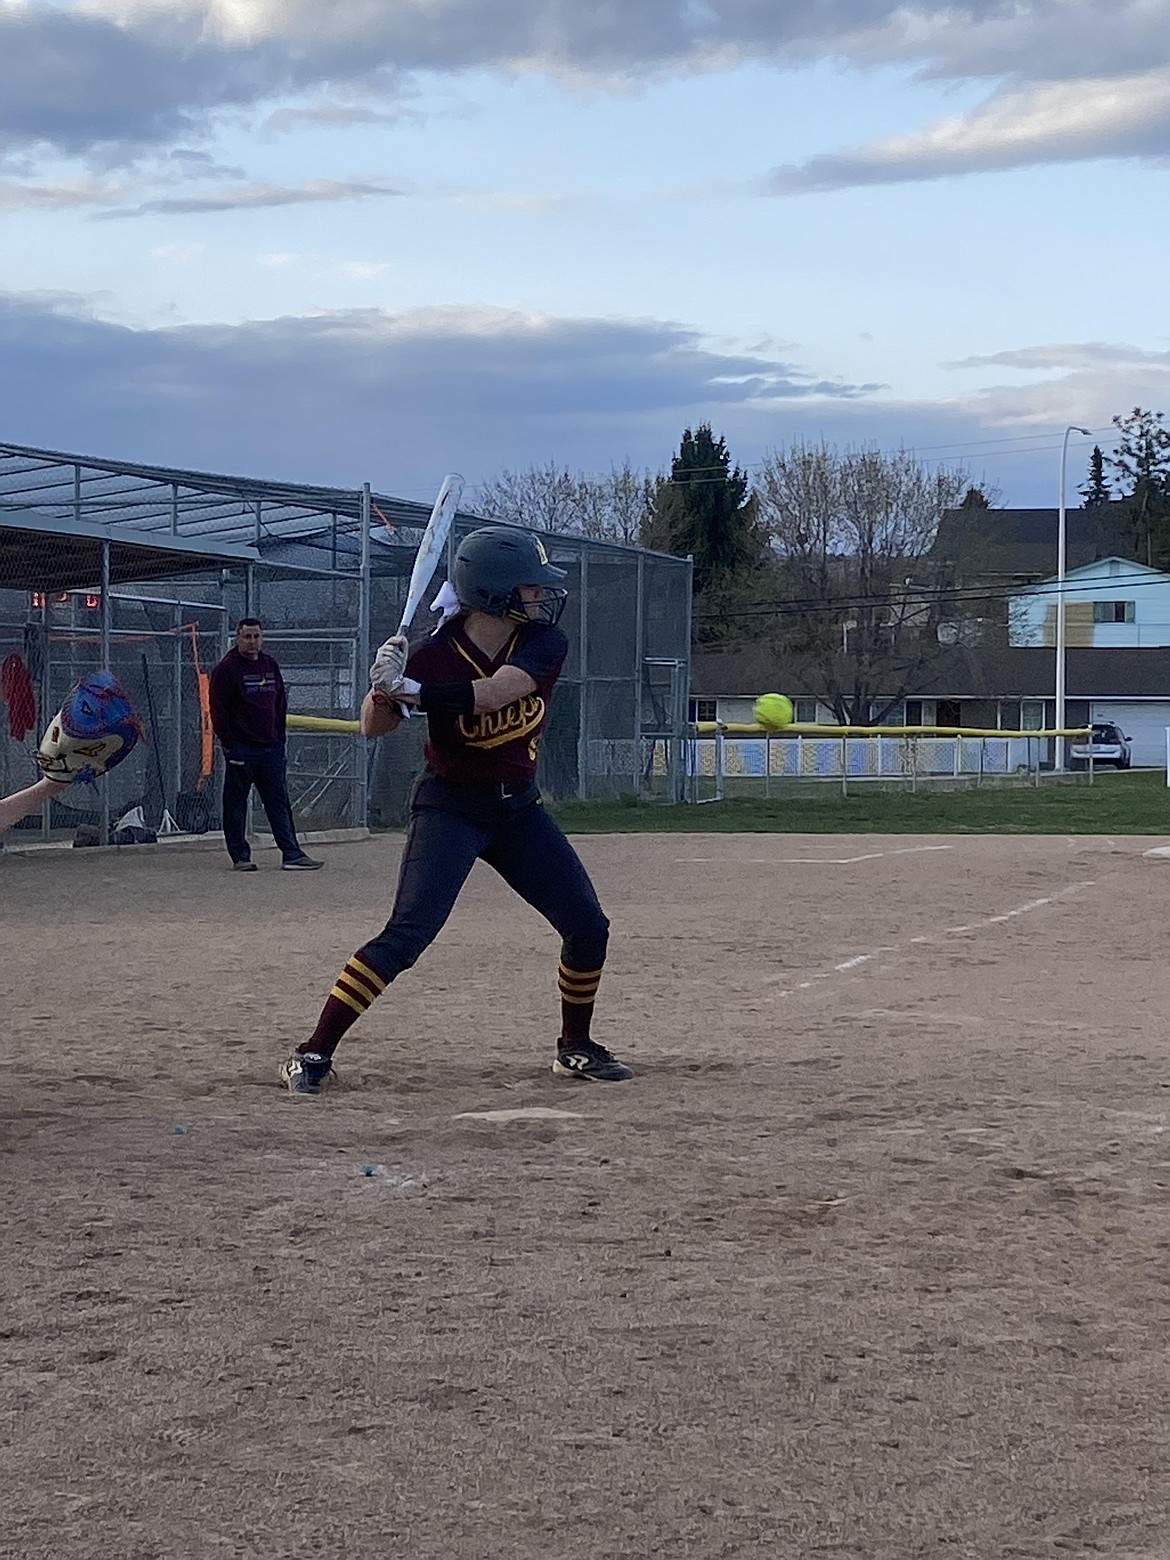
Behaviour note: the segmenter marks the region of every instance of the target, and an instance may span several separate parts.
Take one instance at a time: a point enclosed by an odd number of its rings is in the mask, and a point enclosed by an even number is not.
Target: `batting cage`
[[[102,667],[114,673],[138,712],[143,736],[126,761],[95,784],[75,783],[18,826],[22,837],[97,843],[210,831],[219,828],[222,757],[210,726],[209,672],[230,646],[238,618],[253,615],[264,623],[265,647],[281,665],[289,696],[289,795],[303,833],[402,824],[410,785],[422,764],[423,720],[410,721],[391,742],[364,743],[355,728],[373,648],[396,629],[430,506],[376,494],[368,484],[350,491],[143,466],[0,443],[0,796],[32,782],[39,736],[77,680]],[[551,560],[566,570],[570,601],[562,621],[571,646],[542,749],[540,781],[553,799],[646,795],[684,800],[691,587],[689,561],[589,539],[549,534],[543,538]],[[461,510],[448,543],[448,570],[460,538],[484,522]],[[434,622],[424,606],[415,616],[411,639],[423,637]],[[442,565],[425,599],[429,603],[445,576]]]

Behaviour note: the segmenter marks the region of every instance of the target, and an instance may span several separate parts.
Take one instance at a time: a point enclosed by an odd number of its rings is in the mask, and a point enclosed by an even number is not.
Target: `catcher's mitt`
[[[137,744],[141,733],[140,722],[123,688],[111,673],[102,671],[82,679],[68,694],[61,709],[44,734],[37,755],[37,761],[44,775],[60,783],[79,781],[92,782],[124,760]]]

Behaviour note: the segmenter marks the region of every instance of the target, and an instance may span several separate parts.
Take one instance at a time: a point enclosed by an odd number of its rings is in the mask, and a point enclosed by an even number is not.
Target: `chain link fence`
[[[292,713],[355,720],[373,647],[395,631],[429,507],[356,490],[311,488],[108,462],[0,444],[0,795],[31,783],[40,734],[76,679],[102,666],[117,674],[143,718],[143,739],[130,758],[95,786],[74,786],[20,826],[25,838],[111,840],[124,819],[159,834],[218,829],[223,758],[211,738],[208,677],[244,614],[261,618],[266,648],[281,664]],[[562,621],[571,651],[553,700],[540,763],[540,782],[553,799],[592,799],[635,793],[675,802],[686,799],[690,616],[690,562],[579,537],[545,535],[549,558],[566,570],[569,601]],[[289,798],[302,831],[401,825],[422,756],[425,721],[415,719],[389,740],[368,746],[351,731],[289,729]],[[448,562],[460,538],[483,522],[461,512],[452,531]],[[424,605],[415,620],[412,639],[424,637],[432,622]]]

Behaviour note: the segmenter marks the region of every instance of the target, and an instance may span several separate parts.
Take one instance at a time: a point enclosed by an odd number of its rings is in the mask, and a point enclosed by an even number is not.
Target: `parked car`
[[[1131,740],[1115,722],[1095,722],[1092,727],[1089,743],[1077,742],[1070,744],[1069,753],[1071,761],[1086,766],[1091,755],[1093,765],[1112,765],[1120,769],[1129,768],[1131,763]]]

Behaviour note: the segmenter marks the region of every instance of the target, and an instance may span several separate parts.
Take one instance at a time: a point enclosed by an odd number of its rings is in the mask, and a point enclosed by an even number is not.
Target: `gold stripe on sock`
[[[344,990],[360,1004],[360,1011],[365,1012],[372,1004],[374,999],[363,986],[359,985],[345,971],[339,976],[334,989]]]
[[[571,994],[562,989],[559,999],[564,1003],[575,1006],[593,1006],[596,999],[596,992],[586,995]]]
[[[331,996],[349,1006],[359,1017],[365,1013],[369,1004],[362,1005],[352,996],[338,984],[331,989]]]
[[[595,997],[599,988],[599,983],[591,983],[587,985],[571,985],[561,982],[559,986],[560,995],[583,999]]]
[[[348,964],[353,967],[354,971],[368,981],[378,994],[385,990],[388,983],[386,979],[380,976],[359,958],[355,955],[350,958]]]
[[[380,995],[380,991],[374,988],[368,979],[360,975],[355,971],[350,962],[342,971],[338,979],[347,981],[356,994],[361,996],[371,1003]]]
[[[598,984],[604,971],[600,968],[592,971],[583,971],[571,969],[562,963],[558,967],[558,976],[561,981],[576,984],[591,981]]]

